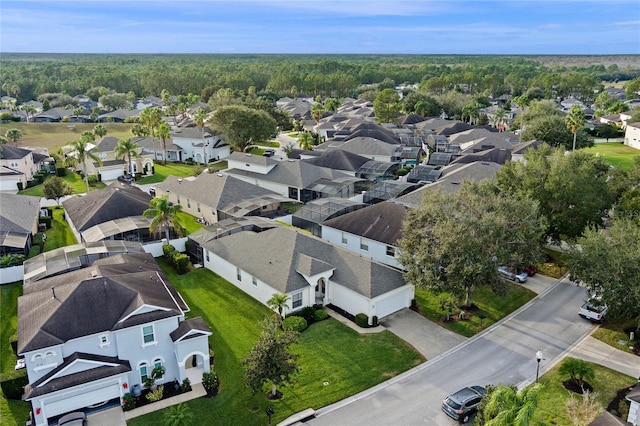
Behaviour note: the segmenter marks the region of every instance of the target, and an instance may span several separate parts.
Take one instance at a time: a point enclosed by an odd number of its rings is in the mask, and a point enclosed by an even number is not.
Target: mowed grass
[[[18,142],[18,147],[28,146],[31,147],[43,147],[48,149],[50,154],[55,153],[58,149],[74,140],[80,138],[83,131],[92,131],[97,124],[103,124],[107,130],[107,136],[112,136],[121,139],[131,138],[133,135],[130,130],[133,124],[127,123],[28,123],[24,122],[14,123],[0,123],[0,134],[4,135],[7,130],[15,128],[21,131],[23,136]],[[75,126],[73,130],[68,129],[71,125]]]
[[[604,342],[613,347],[629,353],[633,353],[632,347],[633,343],[630,339],[630,335],[626,330],[634,330],[635,338],[636,342],[640,337],[640,331],[635,331],[638,326],[638,321],[633,319],[623,320],[616,320],[606,319],[606,321],[591,335],[595,338]]]
[[[616,168],[623,170],[629,170],[633,167],[634,161],[634,157],[640,156],[640,151],[617,141],[616,143],[599,143],[589,148],[585,148],[584,151],[602,157],[608,163]]]
[[[0,286],[0,373],[10,373],[14,371],[14,366],[17,359],[10,344],[10,338],[17,333],[17,298],[22,295],[22,282],[17,282]],[[9,400],[4,397],[0,390],[0,423],[4,426],[22,426],[28,418],[30,407],[27,402],[15,400]]]
[[[47,251],[70,245],[77,244],[77,240],[70,228],[64,217],[64,209],[61,207],[54,207],[52,210],[53,214],[53,218],[51,223],[51,227],[45,231],[47,238],[45,242],[44,250]]]
[[[164,165],[157,161],[154,166],[154,175],[150,176],[145,176],[135,181],[138,184],[151,184],[164,181],[168,176],[185,177],[194,176],[195,167],[197,166],[185,164],[168,163]]]
[[[176,275],[161,261],[164,270],[191,308],[188,317],[202,316],[211,327],[213,333],[209,341],[215,353],[215,370],[220,378],[220,392],[214,399],[200,398],[187,403],[194,415],[194,424],[262,425],[266,424],[265,408],[273,407],[275,414],[272,419],[273,425],[294,413],[311,407],[316,409],[354,394],[383,381],[424,361],[423,357],[391,333],[361,336],[333,319],[314,324],[301,335],[299,341],[291,350],[300,355],[300,372],[293,387],[283,386],[278,389],[284,393],[283,399],[276,401],[268,401],[264,392],[253,395],[245,385],[242,361],[256,342],[265,317],[274,313],[212,272],[203,268],[193,270],[182,276]],[[158,411],[131,420],[127,424],[135,426],[161,424],[164,411]]]
[[[469,338],[498,321],[525,304],[535,297],[535,293],[524,287],[508,282],[505,295],[496,295],[488,284],[479,286],[473,294],[473,303],[478,309],[466,313],[471,318],[459,321],[442,321],[446,315],[441,306],[440,297],[429,290],[416,288],[415,297],[421,314],[427,318],[448,329]],[[456,315],[463,309],[457,309],[452,313]],[[479,314],[483,314],[485,318],[481,319]]]
[[[88,192],[84,179],[82,179],[78,173],[66,173],[68,174],[62,178],[70,187],[73,194],[79,194]],[[18,194],[23,195],[37,196],[40,197],[45,198],[44,191],[44,184],[47,180],[51,179],[52,175],[49,175],[42,184],[18,192]],[[102,182],[97,182],[95,186],[91,186],[91,190],[101,189],[106,187],[108,185]]]
[[[545,386],[539,396],[538,406],[533,417],[532,425],[554,425],[563,426],[572,424],[565,407],[571,393],[563,387],[562,382],[567,379],[558,373],[561,362],[540,378],[540,382]],[[593,363],[588,363],[595,373],[595,378],[588,383],[593,386],[597,401],[606,409],[607,405],[613,400],[619,390],[628,388],[637,383],[637,379]],[[583,398],[576,394],[575,397]]]

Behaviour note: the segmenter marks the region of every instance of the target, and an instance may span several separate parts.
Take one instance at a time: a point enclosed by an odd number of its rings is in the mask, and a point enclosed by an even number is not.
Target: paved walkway
[[[361,334],[369,334],[378,333],[384,331],[386,327],[379,325],[375,327],[367,328],[363,328],[359,326],[350,320],[344,317],[330,308],[325,309],[329,315],[345,325]]]
[[[591,336],[587,337],[570,350],[567,355],[604,366],[624,374],[634,377],[640,378],[640,357],[626,352],[616,348],[596,339]]]

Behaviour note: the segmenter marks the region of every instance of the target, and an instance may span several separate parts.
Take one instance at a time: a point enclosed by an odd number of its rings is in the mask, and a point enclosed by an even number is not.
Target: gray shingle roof
[[[191,333],[195,336],[202,335],[207,335],[211,334],[211,330],[202,317],[198,317],[182,321],[177,329],[170,333],[170,337],[174,342],[182,338],[186,338],[187,334]]]
[[[402,226],[407,210],[407,208],[399,204],[388,202],[382,202],[366,207],[326,221],[321,224],[326,226],[386,244],[391,245],[395,245],[402,235]]]
[[[1,146],[2,150],[0,158],[3,160],[12,160],[21,159],[29,155],[32,151],[27,149],[15,147],[7,144]]]
[[[39,215],[40,207],[40,197],[29,196],[5,193],[0,192],[0,233],[10,232],[31,233],[35,221]]]
[[[108,152],[115,151],[115,149],[119,141],[119,139],[115,137],[109,136],[105,136],[98,142],[97,149],[101,152]]]
[[[106,188],[89,192],[89,193],[83,196],[74,196],[63,202],[63,205],[69,217],[78,231],[81,232],[86,230],[91,227],[108,221],[131,216],[141,216],[144,211],[149,208],[149,204],[152,198],[148,193],[144,192],[138,188],[130,185],[114,182]]]
[[[164,181],[156,186],[157,189],[165,192],[168,190],[172,193],[177,194],[194,202],[199,202],[204,205],[221,210],[235,203],[262,196],[279,196],[279,194],[274,192],[249,183],[227,174],[217,173],[203,173],[193,179],[183,179],[180,181],[176,178],[172,176],[167,177]]]
[[[330,267],[336,268],[332,280],[368,298],[375,297],[406,285],[402,273],[395,269],[367,259],[315,237],[286,227],[278,227],[258,233],[247,231],[238,233],[204,243],[206,248],[282,293],[289,293],[308,287],[308,283],[296,269],[300,267],[309,272],[323,270]],[[318,263],[313,263],[308,259],[300,259],[301,255],[314,259]]]
[[[381,141],[378,139],[367,137],[357,137],[346,141],[328,141],[320,145],[315,149],[320,150],[324,150],[339,149],[360,155],[366,156],[371,155],[379,155],[392,156],[397,145],[396,145]]]
[[[39,281],[35,284],[39,290],[26,293],[18,299],[18,354],[63,343],[72,339],[101,332],[129,327],[158,319],[179,315],[188,307],[166,278],[158,269],[151,255],[139,255],[126,261],[137,264],[137,269],[131,265],[136,272],[126,273],[114,273],[109,276],[101,276],[102,271],[98,268],[91,267]],[[144,304],[163,308],[167,310],[155,310],[123,320]],[[103,260],[100,264],[117,264],[124,261],[117,256]]]
[[[332,150],[323,152],[318,157],[303,160],[301,160],[317,166],[322,167],[330,168],[335,170],[356,171],[370,159],[341,149]]]

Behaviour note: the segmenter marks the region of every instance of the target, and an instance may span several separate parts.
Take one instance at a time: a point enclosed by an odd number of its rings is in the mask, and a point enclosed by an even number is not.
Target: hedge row
[[[188,269],[189,260],[189,256],[176,250],[174,246],[169,244],[165,244],[167,245],[163,245],[163,253],[165,257],[168,261],[174,268],[178,274],[182,274],[186,273]]]

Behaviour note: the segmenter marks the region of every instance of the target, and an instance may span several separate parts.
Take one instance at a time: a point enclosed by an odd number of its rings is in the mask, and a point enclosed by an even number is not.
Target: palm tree
[[[521,107],[522,113],[520,119],[520,132],[522,132],[524,125],[524,118],[525,108],[530,105],[531,100],[529,98],[526,94],[522,94],[524,95],[518,96],[513,98],[513,101],[517,104],[520,109]]]
[[[83,137],[70,143],[71,148],[75,151],[75,155],[76,161],[81,163],[85,181],[88,193],[90,190],[88,179],[86,164],[86,160],[90,159],[96,162],[100,165],[102,165],[102,160],[93,152],[96,147],[90,147],[91,140],[84,137],[84,133],[92,133],[90,132],[83,132]]]
[[[18,98],[18,94],[20,93],[20,88],[18,84],[12,84],[10,90],[14,95],[14,97],[17,101]]]
[[[301,149],[306,150],[312,150],[313,148],[313,137],[311,133],[309,132],[303,132],[300,136],[298,143],[299,143]]]
[[[132,127],[131,130],[132,134],[139,137],[148,136],[150,133],[150,129],[146,126],[139,123],[135,123]]]
[[[36,109],[33,105],[23,105],[19,108],[25,112],[27,118],[27,122],[29,122],[31,117],[37,112]]]
[[[278,311],[280,318],[284,318],[284,309],[288,307],[287,302],[290,297],[285,294],[274,293],[271,298],[267,300],[267,306]]]
[[[507,114],[505,110],[501,107],[499,107],[495,112],[492,118],[492,125],[502,131],[504,130],[504,127],[507,123]]]
[[[311,114],[312,116],[316,122],[318,125],[320,120],[323,116],[325,111],[323,105],[320,103],[314,103],[311,109]]]
[[[567,357],[562,363],[559,368],[558,373],[563,376],[567,377],[571,382],[575,383],[578,387],[583,387],[586,382],[595,378],[595,373],[593,368],[584,360],[570,357]]]
[[[163,161],[163,165],[166,165],[166,140],[171,137],[171,129],[169,124],[162,122],[157,128],[157,136],[161,139],[162,143]]]
[[[190,424],[193,419],[193,414],[188,406],[183,403],[180,403],[167,409],[164,414],[162,423],[166,426],[185,426]]]
[[[132,157],[138,158],[139,156],[137,150],[139,147],[136,143],[131,141],[131,139],[124,139],[119,141],[115,148],[115,152],[116,158],[122,158],[127,157],[128,163],[128,172],[130,175],[134,175],[132,161]]]
[[[154,107],[155,108],[145,108],[141,113],[139,119],[140,123],[148,128],[154,140],[156,135],[156,130],[160,125],[162,121],[162,114],[159,109]],[[154,159],[157,159],[157,156],[154,156]]]
[[[22,139],[23,133],[18,129],[13,128],[15,129],[9,129],[5,134],[5,138],[9,141],[15,143],[16,147],[18,146],[18,141],[21,137]]]
[[[537,383],[518,391],[515,387],[504,385],[499,385],[486,396],[487,400],[482,411],[485,422],[485,426],[528,426],[530,421],[537,406],[539,392],[543,389],[541,384]]]
[[[479,113],[480,105],[476,102],[469,104],[465,105],[462,109],[461,116],[462,120],[468,119],[468,124],[473,124],[479,117]]]
[[[97,124],[93,129],[93,133],[97,136],[101,138],[105,136],[106,135],[108,131],[106,127],[105,126],[101,124]]]
[[[207,165],[206,150],[206,146],[204,140],[204,128],[207,117],[207,113],[200,107],[195,113],[193,118],[196,125],[200,128],[202,137],[203,153],[203,164]]]
[[[6,82],[2,84],[2,90],[6,92],[7,96],[9,96],[11,85],[11,83],[7,82]]]
[[[168,196],[166,195],[159,198],[153,198],[150,202],[150,207],[143,212],[143,217],[151,217],[152,220],[148,229],[153,233],[159,235],[164,231],[167,241],[169,241],[169,228],[173,227],[175,232],[179,235],[185,235],[185,228],[183,223],[177,214],[181,211],[181,204],[171,204],[168,200]]]
[[[570,129],[573,134],[573,146],[572,150],[575,151],[576,146],[577,132],[583,127],[586,122],[584,111],[582,109],[579,105],[573,105],[570,110],[569,114],[565,118],[565,125]]]

